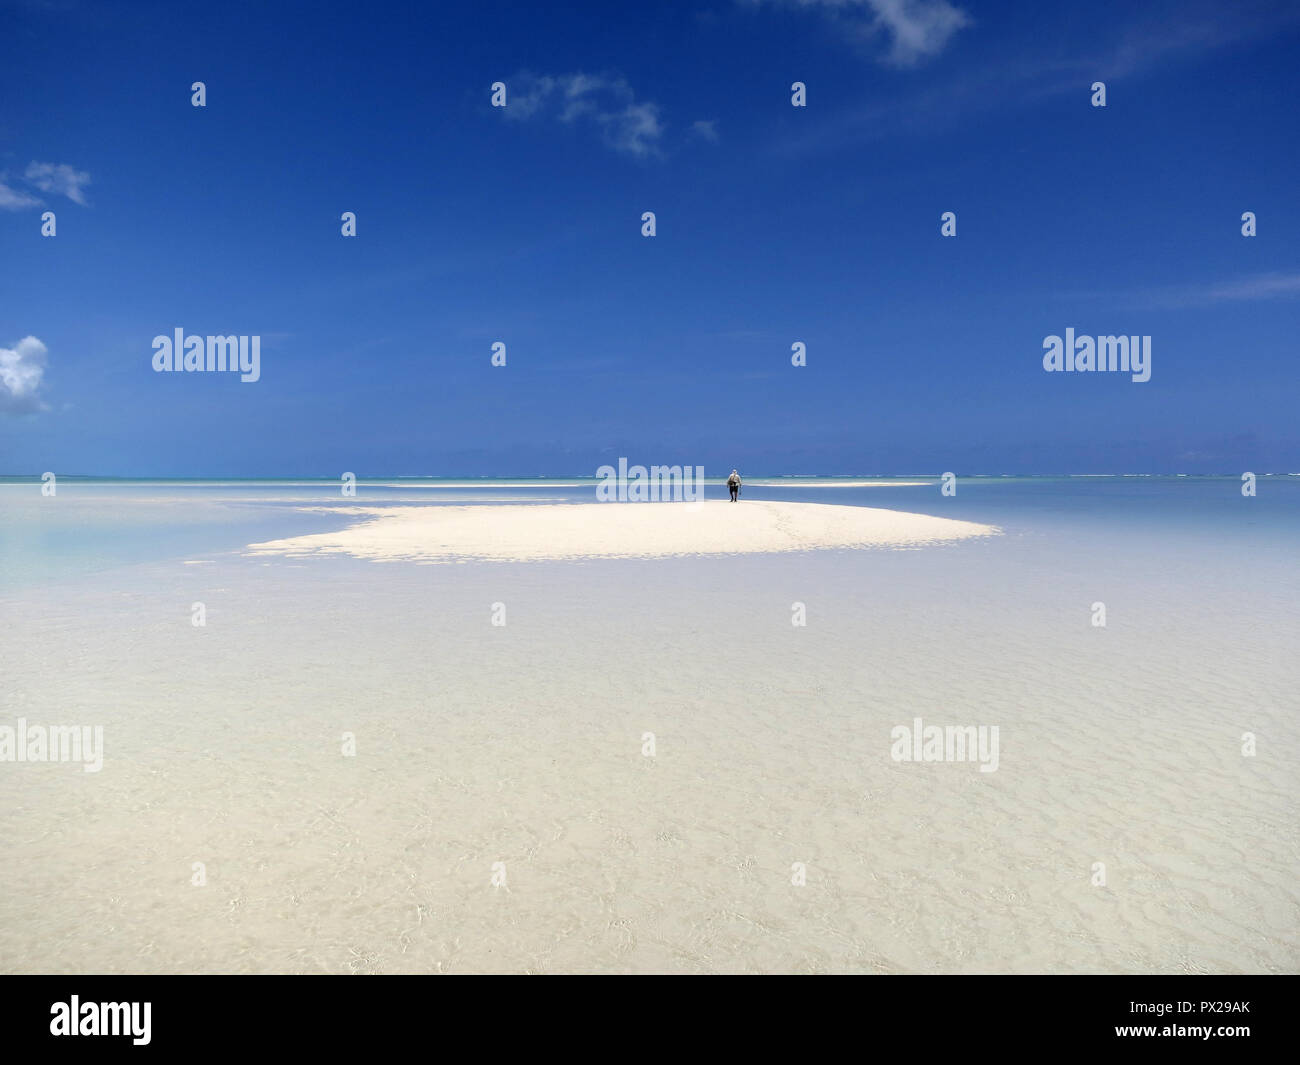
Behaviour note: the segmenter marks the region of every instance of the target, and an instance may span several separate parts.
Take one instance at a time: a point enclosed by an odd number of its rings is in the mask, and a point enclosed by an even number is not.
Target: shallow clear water
[[[245,557],[244,544],[353,520],[292,509],[329,502],[590,500],[591,487],[367,487],[345,500],[334,485],[75,485],[43,500],[35,484],[0,485],[1,720],[103,726],[104,769],[0,762],[0,970],[74,972],[776,971],[1267,972],[1300,968],[1297,848],[1300,843],[1300,566],[1300,478],[1261,479],[1257,498],[1243,498],[1235,479],[1006,479],[960,480],[954,499],[931,487],[746,487],[745,497],[882,506],[997,524],[1002,536],[936,547],[672,559],[442,565]],[[919,716],[929,723],[999,726],[1000,767],[894,761],[890,730]],[[207,626],[191,625],[193,602],[206,604]],[[805,604],[808,625],[791,626],[793,603]],[[508,606],[508,625],[490,624],[496,602]],[[1106,603],[1107,626],[1091,624],[1095,602]],[[793,862],[806,865],[807,884],[791,884]],[[356,738],[356,757],[340,755],[345,732]]]
[[[343,497],[337,481],[215,481],[161,482],[61,478],[55,497],[42,497],[38,480],[0,477],[0,589],[68,579],[129,563],[182,559],[241,550],[246,544],[340,527],[340,519],[298,508],[360,505],[458,504],[592,502],[595,483],[580,484],[571,479],[521,486],[521,481],[442,481],[430,479],[361,482],[354,497]],[[1057,532],[1074,539],[1096,524],[1112,533],[1202,540],[1242,537],[1262,550],[1295,551],[1300,521],[1300,476],[1261,477],[1256,498],[1243,498],[1238,479],[1226,477],[960,478],[955,496],[942,497],[937,483],[879,488],[746,485],[742,498],[882,507],[995,524],[1011,523],[1019,533]],[[709,484],[705,498],[727,498],[723,484]]]

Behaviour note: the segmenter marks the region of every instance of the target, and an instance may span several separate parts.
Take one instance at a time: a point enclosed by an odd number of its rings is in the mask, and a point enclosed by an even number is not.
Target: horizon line
[[[57,473],[59,480],[142,481],[188,481],[281,482],[286,481],[339,482],[341,474],[214,475],[198,474],[174,475]],[[368,474],[354,474],[356,482],[371,481],[532,481],[577,480],[597,482],[602,478],[590,473],[520,474],[487,475],[459,474]],[[1240,478],[1245,471],[1188,471],[1166,472],[1128,471],[1073,473],[1055,471],[1051,472],[1015,473],[995,472],[958,473],[954,476],[972,478],[1096,478],[1119,477],[1219,477]],[[752,480],[813,480],[942,478],[947,471],[930,473],[848,473],[754,474],[746,475]],[[41,483],[43,473],[0,473],[0,481],[32,482]],[[1300,472],[1265,472],[1253,474],[1257,477],[1300,477]],[[719,475],[718,480],[725,481],[725,475]]]

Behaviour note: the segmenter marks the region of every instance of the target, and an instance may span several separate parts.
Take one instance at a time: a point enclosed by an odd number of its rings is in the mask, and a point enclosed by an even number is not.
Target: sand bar
[[[707,501],[700,503],[603,503],[551,505],[360,507],[329,508],[334,512],[364,519],[345,529],[248,545],[249,553],[294,556],[341,554],[381,561],[449,562],[462,560],[517,561],[593,558],[634,558],[802,551],[833,548],[912,547],[998,534],[1002,530],[988,525],[884,509],[822,504],[755,501]]]
[[[780,480],[757,480],[744,482],[749,487],[786,488],[850,488],[873,487],[923,487],[935,485],[938,481],[913,481],[847,480],[843,481],[827,480]]]

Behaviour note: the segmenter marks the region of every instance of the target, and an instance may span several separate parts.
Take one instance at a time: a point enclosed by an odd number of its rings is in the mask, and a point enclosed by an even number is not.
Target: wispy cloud
[[[834,19],[852,38],[872,44],[884,37],[888,48],[880,57],[886,64],[903,67],[912,66],[943,51],[956,32],[971,24],[970,16],[947,0],[741,0],[751,5],[770,4],[814,10]]]
[[[1205,307],[1234,302],[1253,302],[1280,299],[1300,298],[1300,274],[1269,273],[1230,281],[1196,285],[1172,286],[1151,290],[1141,295],[1141,302],[1147,306],[1167,309]]]
[[[20,190],[11,187],[0,176],[0,209],[9,210],[21,210],[40,205],[40,199]]]
[[[540,117],[568,124],[588,123],[599,129],[606,144],[618,152],[641,158],[659,155],[664,128],[658,105],[648,101],[638,101],[631,86],[621,77],[605,75],[579,73],[545,77],[523,72],[507,83],[507,106],[502,109],[506,118],[521,122]]]
[[[39,395],[46,363],[46,346],[34,336],[28,336],[17,342],[14,348],[0,348],[0,414],[23,414],[42,410],[46,407]]]
[[[1044,44],[1026,55],[1009,42],[990,39],[959,68],[945,69],[943,76],[905,89],[896,96],[871,98],[813,123],[798,137],[773,146],[778,155],[818,152],[901,134],[934,134],[983,115],[1004,113],[1007,109],[1044,104],[1074,94],[1086,93],[1092,81],[1141,77],[1162,69],[1196,61],[1222,51],[1276,38],[1300,28],[1300,6],[1280,6],[1264,0],[1155,0],[1141,12],[1122,20],[1098,24],[1090,39],[1069,45],[1054,41],[1049,31],[1051,7],[1029,8],[1017,19],[1023,31],[1041,38]],[[747,0],[751,2],[811,6],[851,0]]]
[[[719,137],[716,127],[716,120],[698,120],[692,123],[691,132],[695,135],[705,140],[712,142],[718,141]]]
[[[27,168],[24,177],[34,187],[44,192],[61,195],[84,207],[86,203],[83,187],[91,181],[89,173],[78,170],[67,164],[42,163],[33,161]]]
[[[1293,4],[1279,4],[1269,0],[1167,0],[1145,8],[1129,23],[1119,28],[1117,35],[1096,69],[1097,77],[1117,78],[1183,59],[1190,59],[1294,30],[1300,23],[1300,8]]]
[[[0,210],[22,210],[42,205],[44,201],[31,190],[63,196],[80,205],[87,206],[84,188],[91,180],[90,174],[66,164],[45,163],[34,161],[29,164],[21,178],[11,179],[7,173],[0,173]]]

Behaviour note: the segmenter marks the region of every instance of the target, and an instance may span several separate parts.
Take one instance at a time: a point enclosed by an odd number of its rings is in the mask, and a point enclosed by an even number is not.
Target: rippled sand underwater
[[[1298,575],[1282,553],[1242,555],[1241,542],[1084,536],[1068,542],[1009,521],[1005,536],[913,550],[826,551],[774,556],[428,566],[335,558],[269,559],[230,555],[132,566],[0,598],[6,634],[0,722],[103,725],[106,761],[98,774],[65,764],[0,764],[0,970],[7,972],[1268,972],[1297,970]],[[1000,765],[894,762],[889,731],[913,722],[999,726]],[[1090,624],[1095,600],[1107,604],[1106,628]],[[190,624],[197,601],[206,604],[206,627]],[[1242,756],[1243,733],[1256,736],[1256,756]],[[808,624],[790,624],[800,602]]]

